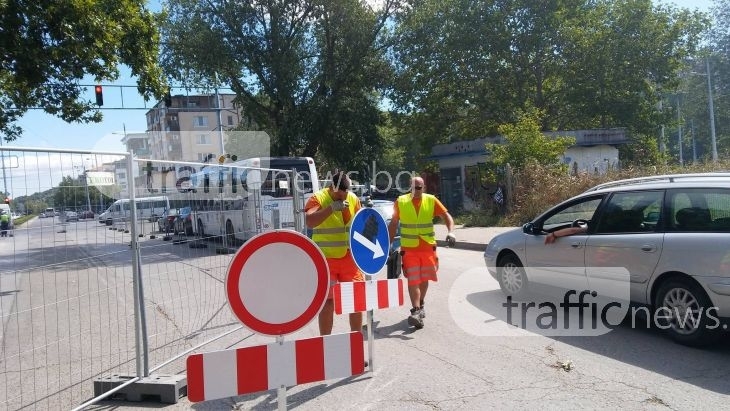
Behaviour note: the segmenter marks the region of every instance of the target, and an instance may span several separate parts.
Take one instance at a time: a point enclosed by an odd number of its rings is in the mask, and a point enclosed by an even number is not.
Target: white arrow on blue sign
[[[390,247],[388,229],[384,219],[378,212],[370,208],[362,208],[356,214],[353,219],[350,230],[350,249],[355,262],[359,269],[367,275],[373,276],[379,273],[386,264]]]

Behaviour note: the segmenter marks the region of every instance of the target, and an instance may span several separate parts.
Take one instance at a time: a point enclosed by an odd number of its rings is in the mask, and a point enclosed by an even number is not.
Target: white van
[[[147,219],[150,221],[156,221],[164,212],[170,208],[168,196],[157,196],[155,197],[148,197],[136,198],[135,201],[138,219]],[[99,222],[103,224],[110,225],[116,222],[123,222],[129,219],[131,210],[130,199],[120,199],[114,203],[104,212],[99,215]]]

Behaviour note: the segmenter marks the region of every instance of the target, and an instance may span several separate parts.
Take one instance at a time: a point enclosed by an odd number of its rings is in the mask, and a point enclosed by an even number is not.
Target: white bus
[[[170,209],[170,203],[167,196],[156,196],[152,197],[145,197],[135,198],[138,219],[146,219],[150,221],[156,221],[165,211]],[[121,199],[116,201],[105,211],[99,215],[99,222],[103,224],[110,225],[116,222],[128,221],[130,216],[131,206],[130,199]]]
[[[305,202],[316,191],[320,189],[314,160],[309,157],[261,157],[243,160],[232,163],[209,167],[191,177],[192,185],[200,194],[194,208],[194,223],[197,234],[203,236],[225,237],[229,245],[233,245],[234,240],[245,241],[259,233],[276,229],[295,229],[297,225],[295,221],[295,210],[303,210],[304,202],[295,207],[292,192],[291,170],[297,170],[297,191],[303,194]],[[304,228],[304,216],[299,212],[300,226]]]

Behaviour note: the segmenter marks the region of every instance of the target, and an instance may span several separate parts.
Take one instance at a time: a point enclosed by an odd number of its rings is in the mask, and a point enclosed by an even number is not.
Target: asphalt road
[[[329,409],[384,410],[579,409],[727,409],[730,390],[730,341],[726,338],[713,348],[695,349],[674,344],[658,330],[646,328],[644,324],[626,322],[607,334],[593,337],[569,336],[543,336],[506,326],[504,300],[498,286],[485,269],[480,251],[440,249],[440,282],[432,284],[428,293],[426,327],[419,331],[406,324],[407,307],[374,311],[373,372],[350,378],[289,387],[286,396],[288,409],[311,410]],[[93,221],[61,225],[52,219],[30,221],[25,231],[16,231],[14,241],[3,244],[0,270],[48,266],[59,260],[70,264],[80,260],[98,271],[103,267],[124,267],[129,236],[106,228]],[[272,410],[278,407],[277,391],[267,391],[249,395],[193,404],[186,397],[171,405],[149,402],[103,401],[89,409],[121,409]],[[227,256],[214,256],[210,250],[194,250],[150,239],[144,254],[155,258],[162,272],[153,275],[176,279],[208,265],[222,263]],[[274,340],[242,329],[205,347],[204,352],[265,344]],[[167,312],[150,310],[150,322],[183,326],[188,320],[206,321],[220,314],[212,311],[193,318],[188,310],[174,307]],[[3,313],[15,293],[22,293],[31,284],[8,283],[2,275]],[[316,321],[285,339],[292,340],[318,335]],[[129,281],[129,269],[111,270],[105,281]],[[88,324],[103,324],[108,311],[89,310]],[[9,392],[20,383],[5,373],[0,386]],[[67,358],[53,358],[50,351],[38,367],[67,362]],[[347,332],[347,318],[336,316],[334,332]],[[184,375],[184,360],[178,360],[165,369]],[[192,340],[188,336],[180,346],[158,347],[153,351],[175,352]],[[68,270],[64,283],[82,281],[85,277]],[[59,372],[59,383],[78,370],[70,369]],[[210,278],[210,285],[197,284],[218,289],[222,278]],[[114,341],[103,341],[88,348],[109,347]],[[151,289],[146,296],[152,300],[161,290]],[[55,293],[60,287],[33,288]],[[11,332],[26,333],[23,327],[10,328]],[[105,258],[93,258],[98,247]],[[30,275],[27,281],[38,281],[42,277]],[[130,341],[130,329],[120,329]],[[127,295],[119,295],[120,301],[131,298]],[[33,389],[32,385],[24,384],[22,389]],[[63,322],[57,315],[50,321]],[[196,301],[190,301],[188,307],[196,307]],[[76,404],[89,398],[84,397],[72,403]],[[79,274],[88,268],[78,266]]]
[[[308,384],[287,389],[288,409],[311,410],[329,409],[386,410],[570,409],[727,409],[730,390],[730,346],[727,339],[715,347],[699,350],[675,344],[657,330],[625,324],[605,335],[594,337],[546,337],[527,333],[523,336],[484,336],[483,324],[500,322],[502,297],[497,284],[486,272],[480,252],[444,248],[440,253],[440,281],[431,286],[427,300],[426,326],[418,332],[406,324],[406,307],[375,312],[374,372],[343,380]],[[147,409],[151,408],[208,410],[243,409],[262,410],[277,409],[277,391],[267,392],[194,404],[184,398],[176,405],[140,404],[106,401],[93,409]],[[244,330],[233,341],[210,350],[270,343],[273,339],[254,335]],[[291,339],[316,335],[316,324],[312,323],[303,330],[286,338]],[[335,332],[347,332],[346,317],[336,317]]]

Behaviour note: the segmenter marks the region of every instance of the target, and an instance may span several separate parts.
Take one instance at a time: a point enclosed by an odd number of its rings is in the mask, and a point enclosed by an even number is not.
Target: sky
[[[2,143],[6,145],[28,147],[75,149],[123,152],[124,148],[120,141],[126,129],[126,133],[144,132],[146,128],[145,107],[152,107],[155,101],[145,103],[134,87],[135,81],[125,66],[118,81],[111,83],[104,82],[104,106],[102,113],[104,118],[101,123],[78,124],[74,123],[69,124],[40,110],[31,110],[18,123],[24,130],[24,136],[11,143]],[[709,11],[712,0],[655,0],[656,3],[674,4],[679,7]],[[94,101],[93,79],[89,79],[81,83],[90,85],[86,94],[90,101]],[[125,107],[125,109],[110,109],[113,107]]]

